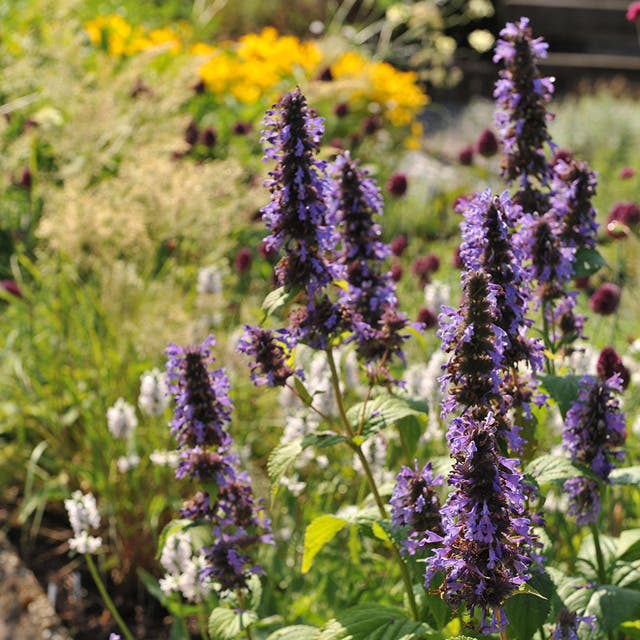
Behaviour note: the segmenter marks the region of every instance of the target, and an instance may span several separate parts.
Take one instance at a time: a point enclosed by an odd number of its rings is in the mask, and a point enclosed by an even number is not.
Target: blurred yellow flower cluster
[[[302,79],[312,76],[320,64],[322,57],[320,49],[312,42],[303,42],[292,36],[280,36],[274,27],[266,27],[259,33],[251,33],[241,37],[237,43],[228,43],[227,47],[205,49],[204,45],[195,45],[192,52],[211,56],[200,68],[200,76],[209,90],[215,94],[231,94],[242,103],[251,104],[266,96],[270,90],[284,78],[294,76],[299,73]]]
[[[162,28],[150,30],[132,26],[119,15],[114,14],[106,16],[99,16],[85,24],[85,29],[92,44],[98,47],[102,47],[112,56],[130,56],[143,51],[155,48],[166,48],[175,54],[182,49],[181,37],[175,31],[169,28]]]
[[[260,102],[268,104],[278,99],[283,79],[303,85],[316,79],[321,68],[330,68],[332,78],[341,84],[336,96],[347,101],[355,111],[371,112],[372,107],[393,126],[411,130],[405,144],[410,148],[417,148],[423,132],[416,118],[428,102],[428,97],[419,86],[417,74],[411,71],[402,71],[385,62],[374,61],[359,52],[349,51],[329,58],[315,42],[302,40],[290,35],[280,35],[274,27],[267,27],[258,33],[249,33],[234,41],[224,41],[216,45],[198,42],[186,47],[177,30],[169,28],[146,31],[139,27],[132,27],[120,15],[97,17],[85,25],[91,43],[104,48],[110,55],[127,56],[161,45],[168,45],[168,49],[175,53],[182,52],[203,59],[198,73],[204,85],[214,98],[224,100],[230,95],[242,104],[251,105]]]

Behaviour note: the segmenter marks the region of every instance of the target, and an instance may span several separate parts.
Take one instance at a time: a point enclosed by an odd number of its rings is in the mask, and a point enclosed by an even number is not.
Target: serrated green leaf
[[[540,376],[543,387],[556,402],[563,418],[564,419],[572,403],[577,399],[579,388],[579,382],[582,376],[574,375],[557,376],[548,374]]]
[[[300,438],[288,442],[278,444],[272,451],[268,459],[267,468],[273,491],[276,491],[280,481],[290,466],[296,459],[303,450],[302,442]]]
[[[320,629],[305,625],[295,625],[283,628],[269,635],[266,640],[315,640],[319,639]]]
[[[333,515],[326,514],[315,518],[307,527],[305,531],[302,565],[301,570],[303,574],[308,572],[312,565],[314,558],[325,545],[341,530],[348,524],[348,521]]]
[[[253,611],[240,611],[222,607],[218,607],[213,609],[209,617],[208,627],[210,636],[219,640],[233,640],[242,634],[244,635],[246,628],[258,620],[258,615]]]
[[[373,434],[396,423],[407,416],[417,416],[425,414],[420,405],[416,405],[416,401],[392,395],[381,395],[366,403],[359,403],[351,407],[347,412],[347,418],[355,431],[360,429],[367,434]],[[364,410],[364,421],[362,421],[363,411]]]
[[[549,482],[565,480],[571,478],[580,476],[589,475],[582,467],[575,464],[567,458],[561,456],[546,454],[531,461],[526,467],[525,472],[533,477],[540,485]]]
[[[517,640],[531,640],[536,632],[547,621],[551,608],[550,596],[544,595],[539,591],[555,592],[552,581],[544,574],[534,573],[524,589],[517,591],[504,604],[505,612],[509,621],[509,637],[513,636]]]
[[[636,486],[640,485],[640,466],[634,466],[630,467],[622,468],[612,470],[609,476],[609,483],[616,485],[631,485]]]
[[[336,434],[333,432],[319,432],[321,433],[309,434],[302,439],[302,447],[306,448],[310,446],[315,446],[319,448],[326,448],[342,442],[346,442],[348,438],[344,436]]]
[[[595,273],[601,268],[607,264],[604,258],[596,249],[584,247],[580,247],[576,252],[573,267],[572,278],[585,278]]]
[[[326,624],[317,640],[426,640],[440,636],[424,623],[409,619],[403,609],[374,604],[365,604],[352,608],[340,614]]]

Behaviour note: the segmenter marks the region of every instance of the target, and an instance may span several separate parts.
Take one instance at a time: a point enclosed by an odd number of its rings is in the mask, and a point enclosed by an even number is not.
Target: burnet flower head
[[[573,461],[579,462],[587,466],[604,483],[608,482],[609,475],[616,463],[624,458],[623,446],[626,439],[625,418],[616,395],[622,392],[622,383],[619,375],[615,374],[605,381],[591,376],[584,376],[580,381],[579,393],[566,415],[563,433],[563,446]],[[600,487],[597,480],[586,477],[576,477],[565,481],[564,490],[569,496],[569,513],[574,516],[579,524],[596,522],[600,511]]]
[[[519,179],[517,200],[527,211],[543,213],[548,207],[547,196],[541,188],[550,182],[551,172],[545,149],[554,147],[546,125],[553,116],[546,111],[554,90],[553,78],[542,76],[538,68],[539,61],[546,58],[548,46],[541,38],[534,38],[528,19],[523,17],[519,21],[505,25],[496,44],[493,61],[504,63],[494,90],[494,97],[496,101],[496,123],[505,153],[502,169],[502,174],[509,184]]]
[[[116,438],[126,439],[133,433],[137,426],[138,422],[134,407],[128,403],[122,398],[118,398],[115,404],[107,410],[107,422],[108,428],[112,435]]]
[[[100,525],[100,518],[95,498],[92,494],[84,494],[78,490],[72,493],[71,498],[65,500],[64,503],[74,535],[69,541],[69,548],[80,553],[96,553],[102,546],[102,538],[90,535],[93,530],[99,529]]]

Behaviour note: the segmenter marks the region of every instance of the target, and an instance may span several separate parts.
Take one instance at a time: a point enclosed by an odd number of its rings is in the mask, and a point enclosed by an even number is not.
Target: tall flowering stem
[[[185,348],[171,344],[166,351],[169,390],[175,401],[175,409],[171,427],[181,453],[176,475],[177,479],[188,478],[199,483],[202,489],[184,504],[181,514],[185,517],[210,523],[213,543],[200,550],[206,560],[206,565],[200,574],[201,582],[211,582],[221,592],[246,590],[249,575],[263,572],[251,559],[250,549],[260,543],[272,543],[270,524],[262,515],[263,507],[254,497],[248,473],[237,470],[238,458],[229,450],[233,442],[226,429],[231,418],[232,405],[229,395],[230,384],[223,369],[212,369],[214,337],[210,335],[202,344]]]
[[[503,144],[505,157],[502,168],[502,174],[509,184],[519,179],[519,190],[516,198],[526,211],[544,213],[549,207],[548,196],[543,189],[551,181],[551,168],[546,158],[545,147],[554,148],[546,123],[554,117],[547,112],[546,106],[551,99],[554,90],[553,78],[541,76],[538,63],[547,56],[548,45],[540,38],[534,38],[527,18],[521,18],[518,22],[508,23],[501,32],[495,48],[494,63],[502,62],[505,66],[500,72],[494,91],[497,106],[496,123]]]

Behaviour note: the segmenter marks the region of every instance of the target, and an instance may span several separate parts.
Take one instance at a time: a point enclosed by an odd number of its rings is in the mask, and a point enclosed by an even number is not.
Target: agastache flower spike
[[[482,407],[476,407],[451,422],[447,438],[454,463],[449,482],[453,487],[446,504],[441,508],[443,537],[431,532],[427,536],[427,542],[441,544],[428,559],[424,583],[428,586],[436,573],[441,572],[445,575],[440,590],[444,599],[453,606],[466,605],[472,614],[477,607],[482,613],[481,632],[490,633],[504,629],[508,622],[503,607],[505,600],[527,580],[533,541],[530,529],[530,520],[526,514],[522,480],[517,460],[504,458],[498,453],[496,437],[499,426],[493,413]]]
[[[493,59],[495,63],[502,61],[505,66],[500,72],[494,91],[497,106],[496,123],[504,148],[505,158],[503,162],[502,174],[509,184],[520,178],[519,191],[516,199],[526,211],[544,213],[548,207],[547,197],[538,187],[547,185],[551,178],[551,169],[545,155],[544,146],[552,148],[553,144],[547,129],[547,121],[553,118],[545,108],[554,91],[553,78],[541,76],[537,63],[546,57],[548,45],[540,38],[533,38],[528,18],[522,18],[516,23],[508,23],[500,33]]]
[[[266,239],[268,248],[277,249],[283,248],[286,254],[276,266],[277,281],[288,290],[304,288],[309,296],[335,279],[331,263],[325,259],[324,252],[332,250],[338,239],[333,221],[329,219],[325,199],[327,184],[324,163],[315,159],[323,132],[323,121],[308,108],[306,99],[298,89],[286,94],[274,108],[266,113],[264,138],[265,146],[265,159],[275,160],[278,166],[270,173],[271,179],[265,183],[271,193],[271,202],[263,208],[263,219],[272,233]]]
[[[571,158],[558,158],[553,165],[553,174],[551,204],[553,210],[563,225],[562,239],[568,247],[583,247],[594,248],[598,227],[596,220],[596,213],[591,200],[596,195],[597,178],[595,173],[590,170],[588,164]]]
[[[374,218],[382,213],[382,197],[372,178],[346,153],[339,156],[330,168],[330,174],[333,178],[330,205],[342,236],[342,251],[337,259],[345,268],[348,290],[340,292],[339,304],[345,321],[353,331],[359,358],[365,362],[371,373],[383,374],[391,357],[396,355],[402,359],[401,345],[406,336],[401,336],[400,332],[407,324],[405,316],[398,312],[395,285],[390,273],[382,268],[384,261],[390,254],[390,248],[381,240],[382,234],[380,226]]]
[[[462,274],[463,298],[459,310],[444,307],[439,319],[441,327],[437,335],[442,339],[442,349],[451,355],[440,380],[444,389],[449,385],[449,398],[443,403],[442,412],[443,418],[457,407],[483,405],[490,408],[496,403],[500,404],[501,370],[508,341],[505,331],[496,324],[497,308],[497,298],[501,289],[492,283],[487,273],[479,271]]]
[[[248,549],[260,542],[271,543],[270,522],[259,515],[264,508],[254,498],[249,475],[237,469],[238,457],[228,451],[233,441],[225,429],[230,420],[232,405],[229,395],[229,381],[223,369],[211,370],[214,359],[211,350],[215,343],[214,336],[209,336],[202,344],[184,349],[172,343],[166,350],[167,357],[168,385],[176,404],[171,426],[181,452],[176,479],[190,478],[199,482],[208,490],[198,492],[185,503],[181,512],[182,517],[210,522],[214,543],[199,550],[200,557],[205,560],[200,565],[200,577],[204,582],[215,582],[219,591],[246,588],[249,575],[261,572],[261,567],[252,564]],[[175,576],[169,576],[169,582],[173,585]]]
[[[281,329],[275,332],[267,329],[246,325],[244,333],[237,345],[237,350],[255,359],[250,365],[251,371],[251,379],[256,386],[264,385],[273,386],[284,386],[289,377],[296,372],[288,366],[286,361],[291,351],[292,347],[290,336],[287,330]]]
[[[587,465],[600,480],[607,483],[615,462],[624,459],[623,445],[626,437],[624,414],[620,412],[619,402],[614,394],[622,392],[622,381],[617,373],[604,382],[588,375],[581,378],[578,396],[566,414],[563,436],[563,446],[568,452],[572,460]],[[569,513],[575,517],[579,525],[596,522],[600,509],[599,486],[596,480],[584,476],[566,480],[564,487],[569,496],[570,502]]]
[[[406,536],[404,547],[410,555],[414,555],[418,549],[426,544],[425,532],[429,531],[442,536],[440,509],[440,501],[434,487],[442,485],[444,479],[440,475],[433,477],[431,462],[419,469],[417,460],[414,460],[414,468],[403,466],[396,478],[396,484],[390,501],[392,522],[395,528],[407,527]]]

